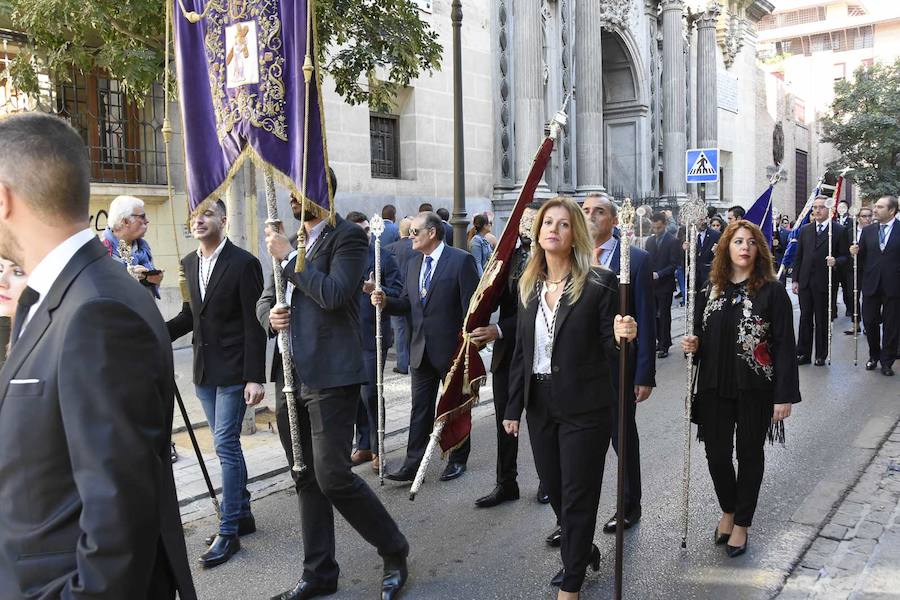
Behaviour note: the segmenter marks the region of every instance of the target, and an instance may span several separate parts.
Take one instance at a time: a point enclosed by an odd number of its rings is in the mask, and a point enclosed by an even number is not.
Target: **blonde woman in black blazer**
[[[503,425],[509,435],[518,435],[522,411],[527,407],[530,436],[536,467],[562,529],[561,547],[563,570],[553,579],[561,582],[558,600],[578,599],[588,564],[599,570],[599,550],[593,544],[605,456],[610,439],[610,406],[615,400],[608,357],[617,352],[617,339],[635,339],[638,327],[632,318],[616,316],[617,286],[615,275],[606,268],[591,268],[592,245],[580,207],[571,199],[558,196],[543,205],[534,221],[533,239],[538,241],[520,280],[519,289],[523,307],[519,313],[510,384],[510,397]]]

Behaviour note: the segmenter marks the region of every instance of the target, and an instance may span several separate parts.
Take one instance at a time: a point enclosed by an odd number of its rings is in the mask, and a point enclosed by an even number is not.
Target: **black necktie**
[[[19,299],[10,339],[11,341],[11,347],[17,341],[19,337],[31,307],[36,303],[40,297],[39,293],[31,288],[26,286],[23,291]]]

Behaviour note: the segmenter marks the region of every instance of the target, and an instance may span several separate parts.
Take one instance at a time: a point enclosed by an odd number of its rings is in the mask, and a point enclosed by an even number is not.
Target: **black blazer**
[[[562,297],[556,319],[551,371],[553,396],[563,417],[574,417],[608,410],[615,400],[610,362],[618,353],[614,343],[613,324],[618,300],[616,276],[609,269],[594,267],[585,284],[580,299],[573,305],[569,303],[567,296]],[[534,334],[539,301],[536,293],[519,312],[515,352],[512,361],[509,388],[509,403],[504,417],[509,420],[519,420],[529,401],[535,339]]]
[[[371,303],[371,296],[360,290],[358,296],[362,346],[365,351],[376,352],[376,309]],[[402,288],[402,284],[397,263],[393,255],[384,247],[380,248],[381,259],[381,288],[387,296],[396,297],[400,295]],[[393,334],[388,314],[382,313],[382,334],[383,348],[385,352],[393,343]],[[368,262],[366,272],[366,278],[369,273],[374,273],[375,251],[374,242],[370,242],[368,250]]]
[[[190,302],[184,304],[181,312],[166,324],[172,340],[193,331],[194,373],[194,384],[224,386],[250,382],[265,383],[265,357],[266,337],[255,317],[256,304],[264,287],[260,262],[255,256],[226,240],[209,279],[206,296],[201,302],[198,271],[199,259],[196,252],[188,253],[181,262],[190,292]]]
[[[816,222],[810,222],[802,227],[797,239],[797,247],[793,265],[793,281],[798,282],[799,289],[810,289],[814,292],[826,292],[828,288],[828,269],[825,258],[829,255],[827,227],[821,235],[817,235]],[[836,268],[844,266],[849,261],[849,246],[847,232],[840,224],[833,222],[831,255],[836,258]],[[837,287],[839,277],[834,276],[833,281],[833,287]]]
[[[419,253],[409,262],[407,275],[402,292],[398,298],[386,298],[387,313],[396,315],[409,313],[412,327],[410,347],[410,364],[415,368],[421,368],[426,353],[431,366],[439,372],[444,373],[449,369],[459,338],[464,318],[468,310],[470,300],[479,280],[474,257],[467,252],[445,244],[441,256],[433,272],[429,291],[424,306],[420,300],[419,277],[424,255]]]
[[[704,241],[702,245],[697,244],[696,255],[696,275],[697,289],[700,289],[708,280],[711,267],[715,255],[713,248],[721,237],[720,233],[707,226],[705,233]]]
[[[650,263],[651,279],[654,272],[658,274],[658,278],[652,282],[656,294],[673,293],[676,287],[675,271],[681,262],[681,244],[676,237],[669,232],[665,232],[661,240],[657,242],[657,236],[651,235],[647,241],[645,247],[650,256]]]
[[[861,288],[863,296],[873,296],[882,293],[889,297],[900,297],[900,220],[895,220],[890,237],[882,253],[879,242],[879,223],[874,223],[863,228],[859,242],[858,267],[861,273]]]
[[[367,383],[363,364],[358,297],[366,273],[368,250],[368,237],[360,227],[336,216],[335,226],[326,225],[306,258],[304,272],[295,273],[296,259],[292,259],[283,270],[284,281],[290,281],[296,288],[291,297],[291,328],[294,368],[303,384],[313,389],[325,389]],[[257,316],[260,324],[270,336],[274,336],[269,324],[269,311],[275,303],[274,277],[256,305]],[[282,369],[280,353],[277,344],[272,369],[272,379],[276,380]]]
[[[163,597],[153,584],[153,574],[170,567],[183,599],[196,599],[188,562],[169,454],[174,398],[174,380],[171,345],[165,325],[152,296],[107,255],[105,247],[95,238],[76,252],[31,318],[0,373],[0,599],[13,600],[28,598],[103,598],[156,600]]]
[[[412,258],[419,253],[412,248],[412,239],[408,238],[402,238],[386,246],[396,260],[398,265],[401,282],[405,281],[409,263]]]
[[[510,365],[515,346],[518,316],[520,304],[518,288],[519,279],[525,263],[528,258],[528,253],[523,247],[515,248],[511,261],[509,277],[500,300],[498,324],[503,337],[494,341],[490,371],[494,373],[501,369]]]

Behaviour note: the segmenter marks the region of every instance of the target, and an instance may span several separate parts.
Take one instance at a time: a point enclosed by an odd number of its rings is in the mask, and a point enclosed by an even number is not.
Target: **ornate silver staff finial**
[[[626,197],[618,212],[618,217],[621,236],[620,268],[619,281],[623,284],[630,284],[630,248],[634,232],[634,223],[636,212],[632,205],[631,199]]]

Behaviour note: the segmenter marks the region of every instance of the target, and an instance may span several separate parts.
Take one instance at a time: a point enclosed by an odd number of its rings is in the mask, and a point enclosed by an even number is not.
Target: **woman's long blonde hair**
[[[531,255],[519,281],[519,293],[523,307],[537,294],[537,285],[547,279],[547,270],[545,254],[539,242],[545,213],[552,208],[562,206],[568,211],[573,237],[573,244],[571,254],[571,275],[565,291],[570,304],[574,304],[578,301],[591,270],[591,262],[593,246],[585,218],[578,204],[571,197],[557,196],[545,202],[539,209],[532,226],[532,250]]]

